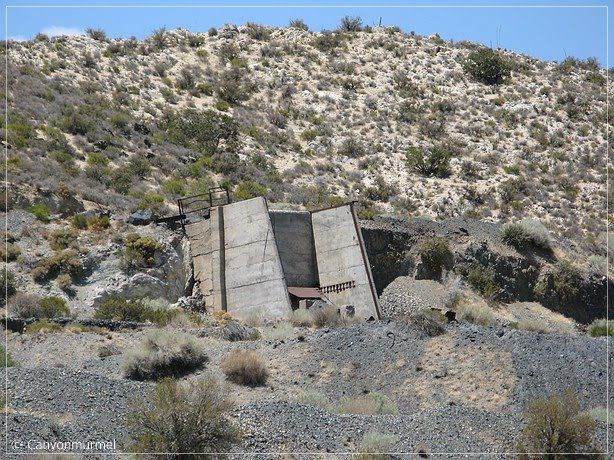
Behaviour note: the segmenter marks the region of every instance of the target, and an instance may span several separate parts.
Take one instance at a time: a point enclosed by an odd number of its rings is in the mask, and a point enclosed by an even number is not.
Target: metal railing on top
[[[185,223],[201,220],[209,217],[209,211],[211,207],[224,205],[230,203],[230,195],[227,187],[211,187],[206,193],[185,197],[178,199],[179,215],[177,217],[180,221],[183,229],[185,230]]]

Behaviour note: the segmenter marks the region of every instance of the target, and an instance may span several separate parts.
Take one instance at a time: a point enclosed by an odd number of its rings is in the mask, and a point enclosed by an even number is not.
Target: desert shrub
[[[556,263],[550,275],[540,276],[534,290],[536,297],[541,300],[555,300],[562,304],[568,304],[574,301],[579,292],[581,284],[582,278],[581,272],[573,264],[565,260]]]
[[[501,289],[495,280],[495,274],[492,269],[484,266],[477,262],[462,268],[461,269],[469,284],[488,301],[495,301],[501,292]]]
[[[456,317],[459,321],[465,321],[484,326],[489,326],[494,324],[495,318],[492,309],[488,306],[486,304],[480,303],[465,296],[462,296],[455,309],[457,314]]]
[[[514,179],[509,179],[502,183],[499,192],[501,197],[501,201],[505,204],[510,204],[516,201],[520,200],[526,196],[527,189],[527,185],[525,179],[521,178],[512,178]]]
[[[404,318],[403,319],[423,337],[435,337],[444,334],[446,331],[444,324],[446,317],[442,314],[437,315],[428,311],[418,311]]]
[[[207,33],[209,37],[213,37],[218,35],[218,32],[216,28],[214,27],[210,27],[212,28],[209,28]]]
[[[463,70],[477,80],[486,84],[491,85],[499,84],[504,82],[506,78],[510,76],[510,66],[497,52],[489,48],[483,48],[479,50],[471,52],[463,64]]]
[[[60,229],[56,230],[53,230],[47,234],[47,239],[50,245],[51,249],[56,250],[61,250],[69,248],[74,246],[77,241],[78,235],[74,230],[68,229]]]
[[[547,333],[551,332],[551,329],[546,321],[534,318],[532,319],[526,319],[515,322],[510,323],[510,328],[527,331],[534,332],[543,333]]]
[[[366,394],[360,395],[352,398],[348,397],[342,398],[339,402],[336,411],[342,414],[371,415],[394,415],[399,413],[396,404],[391,401],[386,395],[376,392],[371,392]]]
[[[6,349],[4,345],[0,345],[0,368],[14,367],[17,365],[15,361],[11,355]]]
[[[68,292],[71,290],[73,282],[69,274],[61,274],[56,278],[56,282],[59,288],[63,291]]]
[[[227,63],[239,57],[240,53],[238,46],[233,43],[222,43],[218,49],[218,56],[222,62]]]
[[[564,458],[565,454],[574,453],[579,456],[584,452],[595,452],[592,442],[592,438],[596,427],[595,421],[588,414],[580,412],[580,405],[577,397],[570,389],[560,394],[554,394],[550,398],[537,400],[529,403],[525,416],[527,423],[522,431],[519,452],[529,452],[521,457],[524,458],[533,458],[529,453],[544,453],[546,458],[557,459]]]
[[[550,250],[550,239],[547,230],[543,224],[537,220],[531,219],[524,219],[516,223],[509,223],[504,225],[502,238],[505,243],[520,249],[530,246],[547,250]]]
[[[161,325],[166,325],[176,317],[182,310],[165,308],[160,306],[153,305],[144,299],[128,299],[117,297],[111,297],[99,305],[95,310],[94,317],[98,319],[106,319],[122,321],[129,321],[142,322],[149,321]]]
[[[257,352],[250,350],[235,350],[224,357],[221,362],[220,366],[223,372],[229,380],[237,384],[249,386],[260,386],[265,384],[268,377],[268,372],[263,357]]]
[[[105,41],[107,40],[107,36],[104,30],[100,29],[87,28],[85,31],[88,37],[98,41]]]
[[[3,261],[10,262],[16,260],[19,255],[21,254],[21,250],[19,246],[15,243],[8,242],[4,245],[0,245],[0,259],[5,260]]]
[[[162,187],[165,193],[175,197],[180,196],[184,196],[186,193],[184,182],[183,180],[175,178],[169,178],[162,183]]]
[[[326,31],[322,31],[320,35],[316,37],[314,41],[314,45],[319,51],[324,52],[330,52],[344,45],[345,41],[345,37],[342,33]]]
[[[63,327],[59,324],[44,320],[40,320],[35,322],[31,323],[26,326],[26,333],[30,334],[59,333],[64,331]]]
[[[136,453],[169,453],[171,458],[180,458],[192,453],[191,458],[207,458],[206,454],[214,454],[218,452],[227,452],[240,438],[239,432],[229,420],[230,413],[233,406],[228,397],[228,391],[214,379],[209,378],[190,383],[177,381],[173,379],[162,379],[156,386],[147,399],[132,403],[126,418],[133,442],[129,450]]]
[[[43,203],[38,203],[29,208],[29,211],[39,220],[43,222],[48,222],[51,215],[51,212],[48,206]]]
[[[366,149],[364,145],[360,140],[354,137],[350,137],[345,139],[341,146],[339,147],[338,152],[339,155],[345,155],[351,158],[357,158],[361,157],[366,153]]]
[[[329,327],[336,327],[344,325],[346,322],[344,318],[340,314],[337,308],[331,306],[327,306],[327,307],[310,310],[310,312],[313,318],[313,325],[318,328]]]
[[[111,224],[108,216],[102,216],[98,217],[92,217],[87,220],[87,226],[93,231],[100,231],[104,229],[110,228]]]
[[[160,27],[162,28],[155,29],[150,37],[153,45],[156,50],[161,50],[166,46],[167,42],[167,33],[165,27]]]
[[[248,22],[245,30],[249,37],[255,40],[264,41],[268,41],[270,38],[270,31],[265,27],[254,23]]]
[[[126,236],[124,243],[124,247],[119,251],[120,263],[121,269],[127,272],[152,267],[155,263],[155,255],[163,250],[162,245],[150,236],[143,236],[137,233],[131,233]]]
[[[327,411],[332,412],[334,408],[331,402],[327,396],[321,393],[313,391],[307,391],[301,393],[293,399],[294,401],[300,404],[310,405]]]
[[[406,159],[406,164],[409,169],[424,176],[443,178],[450,176],[450,165],[451,154],[445,147],[432,147],[425,152],[424,150],[416,147],[413,147],[407,150]]]
[[[187,148],[202,152],[210,156],[217,152],[222,143],[232,152],[238,147],[240,131],[238,123],[228,116],[211,110],[205,111],[198,111],[194,109],[186,109],[171,115],[166,126],[166,131],[170,141]]]
[[[590,336],[594,337],[605,336],[614,336],[614,320],[600,319],[593,321],[589,326],[589,332]]]
[[[289,320],[292,325],[296,327],[307,327],[312,325],[313,319],[312,315],[307,309],[300,309],[293,310],[289,315]]]
[[[62,251],[57,252],[51,257],[41,259],[31,273],[35,281],[40,282],[55,278],[60,274],[69,274],[74,280],[83,274],[83,265],[78,252],[73,249],[67,249]]]
[[[2,294],[0,297],[4,303],[6,298],[10,298],[12,296],[16,293],[15,277],[13,272],[4,265],[4,267],[0,268],[0,293],[6,293],[6,297]]]
[[[215,107],[217,110],[225,112],[229,110],[230,106],[228,102],[222,99],[220,99],[215,103]]]
[[[339,30],[343,32],[357,32],[362,30],[362,18],[355,16],[346,16],[341,19],[340,27],[339,25]]]
[[[358,448],[359,455],[357,457],[358,460],[387,460],[391,458],[390,456],[384,453],[391,449],[391,447],[395,442],[395,438],[391,435],[389,435],[371,431],[364,436]]]
[[[147,334],[135,349],[126,353],[122,364],[124,373],[129,378],[136,380],[156,380],[166,377],[176,377],[184,375],[203,365],[207,358],[203,348],[193,336],[182,332],[166,330],[156,330]]]
[[[87,220],[86,216],[77,214],[72,217],[72,221],[71,222],[74,228],[79,229],[87,229]]]
[[[289,27],[302,30],[307,31],[309,30],[309,26],[301,19],[294,19],[289,22]]]
[[[256,183],[251,181],[244,181],[237,185],[235,189],[233,194],[236,201],[240,201],[249,199],[260,196],[266,196],[268,191],[267,188]]]
[[[419,249],[419,254],[422,262],[427,270],[440,276],[444,268],[449,269],[452,267],[454,256],[446,239],[442,237],[432,237],[422,242]]]
[[[51,296],[40,300],[40,305],[42,316],[46,318],[65,317],[70,315],[70,311],[64,299],[56,296]]]
[[[40,318],[43,316],[40,304],[41,297],[35,294],[31,294],[20,292],[19,291],[11,300],[8,305],[8,308],[10,315],[22,318]]]

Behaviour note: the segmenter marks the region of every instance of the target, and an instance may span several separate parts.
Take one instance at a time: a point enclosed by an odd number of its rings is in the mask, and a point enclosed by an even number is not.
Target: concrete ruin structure
[[[191,215],[182,222],[190,243],[194,270],[194,277],[209,309],[225,311],[242,320],[256,314],[268,319],[285,318],[295,308],[317,308],[325,303],[337,307],[342,315],[364,319],[380,319],[378,300],[355,211],[352,203],[315,211],[287,211],[269,210],[267,202],[262,196],[245,201],[215,205],[201,209],[198,216]]]

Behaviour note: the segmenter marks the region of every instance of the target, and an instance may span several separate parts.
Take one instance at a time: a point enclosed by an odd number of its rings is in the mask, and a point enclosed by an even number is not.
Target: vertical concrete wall
[[[306,211],[269,211],[274,234],[286,281],[288,286],[305,287],[318,287],[318,280],[315,250],[310,213]]]
[[[370,270],[363,243],[352,204],[318,211],[312,213],[312,223],[320,287],[325,295],[337,306],[353,305],[356,317],[366,319],[370,317],[379,318],[379,308]]]
[[[265,198],[260,197],[227,205],[217,209],[223,209],[223,218],[225,286],[227,310],[233,317],[244,318],[255,312],[260,312],[268,318],[285,317],[291,309],[291,305],[283,270]]]

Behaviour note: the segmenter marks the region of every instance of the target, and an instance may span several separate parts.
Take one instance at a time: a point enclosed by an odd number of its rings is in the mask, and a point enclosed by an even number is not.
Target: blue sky
[[[264,0],[260,2],[241,1],[147,0],[64,1],[4,0],[6,22],[2,21],[2,36],[17,39],[31,39],[40,31],[50,35],[82,33],[86,28],[101,28],[111,37],[126,37],[135,36],[140,39],[150,35],[157,28],[164,26],[168,29],[182,28],[194,31],[206,31],[212,26],[218,27],[225,23],[243,24],[249,21],[275,26],[286,26],[291,19],[301,18],[315,31],[336,28],[344,15],[361,16],[365,25],[377,25],[381,17],[382,25],[394,26],[423,35],[438,33],[443,39],[468,40],[517,51],[550,61],[562,61],[567,55],[584,59],[595,56],[604,68],[607,64],[607,6],[611,0],[597,2],[560,0],[498,2],[481,0],[440,2],[385,0],[381,3],[387,6],[367,7],[378,2],[357,0],[334,3],[330,1]],[[239,7],[210,7],[230,3]],[[74,5],[59,8],[52,5]],[[502,8],[503,4],[514,8]],[[479,8],[469,7],[474,5],[483,6]]]

